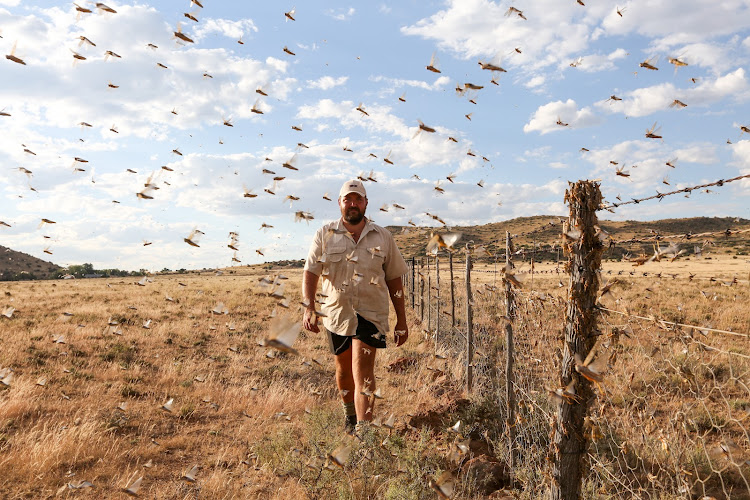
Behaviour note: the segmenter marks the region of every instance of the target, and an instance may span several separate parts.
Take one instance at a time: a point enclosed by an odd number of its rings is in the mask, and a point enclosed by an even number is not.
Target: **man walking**
[[[335,356],[336,380],[345,411],[345,430],[352,433],[357,423],[372,420],[375,390],[374,366],[377,349],[386,348],[386,335],[388,331],[389,301],[393,303],[397,319],[394,331],[394,343],[400,347],[408,338],[401,276],[407,272],[407,266],[390,232],[368,220],[365,215],[368,202],[365,187],[358,179],[344,182],[338,200],[342,218],[325,225],[316,232],[305,264],[303,276],[303,295],[306,305],[302,324],[306,330],[317,333],[319,329],[315,312],[316,293],[319,277],[323,276],[321,297],[324,326],[331,350]]]

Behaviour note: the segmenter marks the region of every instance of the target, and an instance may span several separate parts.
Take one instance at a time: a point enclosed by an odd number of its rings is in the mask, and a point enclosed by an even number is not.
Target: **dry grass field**
[[[473,273],[476,383],[470,395],[463,390],[465,348],[463,266],[456,265],[457,328],[450,327],[447,266],[441,266],[440,303],[432,299],[430,313],[408,309],[411,336],[406,346],[380,351],[376,371],[383,398],[376,403],[376,418],[396,417],[393,428],[375,427],[354,441],[344,436],[342,413],[333,379],[333,361],[323,337],[303,332],[295,345],[300,355],[284,354],[260,345],[268,335],[270,313],[298,315],[300,271],[242,267],[215,274],[158,275],[141,287],[131,278],[2,283],[2,307],[15,307],[12,317],[0,317],[0,366],[9,385],[0,388],[0,498],[126,498],[125,488],[142,476],[138,495],[145,498],[437,498],[429,483],[447,469],[457,475],[454,498],[487,498],[486,469],[469,465],[472,456],[485,454],[502,464],[508,457],[505,428],[504,337],[499,317],[506,313],[501,281],[493,265],[478,265]],[[618,280],[601,302],[607,308],[627,313],[601,315],[599,351],[608,357],[608,372],[589,407],[590,471],[584,485],[586,498],[750,498],[750,437],[746,429],[750,408],[748,337],[672,325],[693,325],[750,334],[750,265],[743,256],[647,263],[637,268],[626,262],[605,262],[603,277]],[[524,283],[517,296],[518,315],[515,321],[519,467],[499,475],[506,494],[513,498],[540,498],[549,483],[549,423],[555,403],[548,392],[557,388],[567,277],[550,264],[536,265],[532,283],[528,263],[518,272]],[[258,284],[261,277],[285,274],[288,310]],[[342,447],[350,452],[343,468],[335,465],[326,456]],[[460,419],[459,434],[447,430]]]

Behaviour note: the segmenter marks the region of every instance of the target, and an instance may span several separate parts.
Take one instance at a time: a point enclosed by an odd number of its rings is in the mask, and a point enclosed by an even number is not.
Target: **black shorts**
[[[358,314],[357,315],[358,325],[354,336],[345,336],[339,335],[327,330],[330,350],[334,355],[338,355],[347,351],[350,347],[352,343],[352,339],[358,339],[368,345],[375,348],[386,348],[386,343],[385,338],[380,338],[378,331],[375,325]]]

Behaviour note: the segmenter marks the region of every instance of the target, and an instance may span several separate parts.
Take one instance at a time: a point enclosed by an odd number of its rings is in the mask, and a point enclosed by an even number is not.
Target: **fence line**
[[[535,499],[548,494],[551,473],[565,458],[554,441],[567,431],[586,444],[579,456],[592,465],[580,468],[586,474],[576,480],[585,498],[750,498],[750,435],[746,428],[750,407],[750,390],[745,382],[750,374],[750,356],[746,354],[748,334],[732,331],[734,325],[726,316],[745,313],[741,303],[748,289],[725,291],[711,287],[719,301],[698,301],[694,311],[670,313],[661,304],[651,304],[633,285],[623,289],[621,299],[635,298],[632,306],[647,313],[632,314],[596,305],[593,314],[602,324],[594,336],[595,346],[573,359],[569,386],[564,377],[568,344],[560,342],[560,318],[571,305],[571,292],[558,283],[554,271],[513,270],[520,275],[539,274],[541,291],[513,289],[513,300],[519,320],[507,321],[511,300],[488,274],[501,275],[506,286],[505,267],[496,266],[501,254],[508,260],[518,256],[506,243],[506,251],[495,256],[495,269],[475,269],[477,257],[467,250],[465,265],[452,266],[454,252],[448,252],[450,280],[442,279],[438,256],[432,278],[430,258],[411,260],[410,294],[423,296],[421,301],[412,300],[423,322],[428,318],[426,333],[434,336],[436,352],[462,361],[453,365],[456,379],[463,380],[474,396],[495,396],[501,430],[492,438],[509,445],[493,448],[500,459],[523,469],[524,493]],[[679,280],[677,288],[693,281],[725,282],[720,279],[659,271],[639,272],[623,270],[629,276]],[[561,425],[560,411],[575,406],[588,407],[581,428]],[[570,277],[570,290],[583,284],[571,271],[577,268],[568,257],[566,266],[557,268]],[[500,377],[502,348],[512,360],[513,370]],[[719,333],[720,348],[690,331]],[[723,318],[717,328],[694,326],[713,316]],[[610,323],[608,312],[625,318],[626,328]],[[467,286],[453,290],[455,278],[464,273]],[[436,301],[424,300],[424,286],[435,290]],[[511,326],[513,338],[498,342],[507,326]],[[558,475],[569,484],[576,483],[575,474]],[[655,339],[651,322],[666,330]],[[451,287],[451,305],[441,299]],[[591,225],[585,223],[576,228],[585,234]],[[725,231],[689,236],[728,235]],[[567,241],[572,251],[582,240]],[[728,286],[749,281],[732,278]],[[689,289],[687,295],[673,295],[677,301],[691,296]],[[603,282],[604,271],[591,274]],[[594,383],[582,375],[589,368]],[[729,229],[729,236],[748,231]],[[656,318],[671,313],[673,321]],[[583,389],[588,381],[592,392],[587,395]],[[648,316],[654,306],[656,315]],[[583,361],[587,352],[593,357]]]

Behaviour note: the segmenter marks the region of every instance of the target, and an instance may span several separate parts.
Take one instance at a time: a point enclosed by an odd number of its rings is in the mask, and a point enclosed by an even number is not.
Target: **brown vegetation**
[[[392,430],[384,425],[362,433],[360,442],[344,437],[342,412],[333,381],[333,363],[323,337],[303,332],[295,345],[301,356],[278,353],[259,345],[267,336],[268,316],[275,306],[279,313],[298,314],[300,270],[239,267],[220,276],[213,273],[156,276],[141,287],[136,278],[2,283],[2,308],[15,307],[10,319],[0,315],[0,369],[14,370],[8,387],[0,386],[0,498],[80,497],[79,481],[93,482],[92,497],[126,497],[121,490],[143,475],[140,495],[147,498],[435,498],[434,486],[455,473],[455,498],[485,498],[495,487],[517,498],[541,498],[549,484],[549,424],[554,408],[549,392],[559,386],[562,329],[568,277],[556,263],[537,264],[532,276],[528,254],[515,260],[521,282],[515,323],[518,467],[508,471],[505,406],[502,276],[495,264],[478,265],[473,274],[475,332],[474,391],[463,393],[465,347],[462,257],[455,262],[458,328],[450,328],[447,267],[441,263],[441,303],[432,298],[431,325],[409,309],[410,339],[404,347],[379,352],[376,371],[384,398],[375,407],[381,424],[394,414]],[[583,482],[585,498],[640,497],[657,498],[750,498],[750,437],[746,429],[750,400],[747,379],[750,362],[746,336],[720,332],[750,333],[748,260],[709,252],[698,259],[652,262],[635,267],[630,262],[604,261],[602,278],[617,281],[600,300],[605,308],[622,313],[601,314],[597,350],[609,360],[603,383],[597,385],[586,426],[590,471]],[[276,305],[278,301],[257,285],[266,273],[286,274],[289,311]],[[343,468],[334,465],[326,455],[342,448],[349,453]],[[196,464],[195,483],[182,478]],[[229,313],[212,313],[221,301]],[[442,319],[436,340],[435,317]],[[162,408],[172,398],[171,412]],[[712,329],[691,329],[674,323]]]

